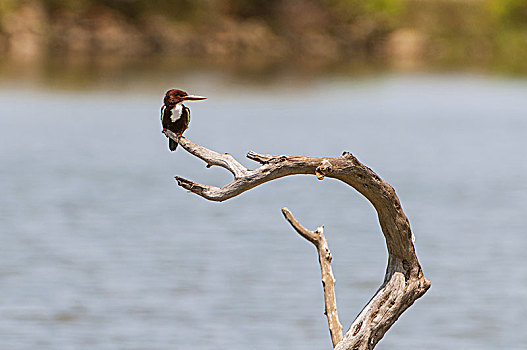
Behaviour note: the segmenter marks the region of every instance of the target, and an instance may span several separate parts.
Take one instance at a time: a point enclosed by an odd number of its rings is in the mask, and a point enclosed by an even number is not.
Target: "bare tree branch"
[[[368,199],[377,211],[378,218],[386,243],[389,256],[388,263],[383,284],[357,317],[342,339],[334,348],[340,350],[373,349],[387,331],[396,321],[400,315],[429,289],[431,283],[424,276],[415,252],[412,233],[408,219],[404,213],[394,189],[374,172],[360,162],[351,154],[345,151],[340,157],[317,157],[261,155],[250,151],[246,156],[262,165],[254,170],[248,170],[228,155],[221,155],[196,144],[185,138],[176,139],[174,134],[168,134],[173,138],[186,150],[206,162],[208,166],[217,165],[226,168],[234,174],[234,181],[221,188],[196,183],[180,177],[176,178],[180,186],[209,200],[216,201],[224,201],[266,182],[289,175],[302,174],[312,174],[322,181],[325,177],[338,179],[352,187]]]
[[[342,331],[342,326],[338,318],[335,290],[335,279],[332,271],[331,262],[332,258],[327,241],[324,234],[324,227],[320,226],[314,231],[307,230],[298,222],[287,208],[284,207],[281,209],[284,216],[292,226],[301,236],[315,245],[318,255],[321,269],[322,283],[324,292],[325,306],[325,314],[328,320],[328,325],[332,341],[334,347],[343,339]]]
[[[214,165],[222,167],[230,171],[234,176],[237,179],[247,175],[248,170],[242,165],[234,159],[231,155],[227,153],[223,155],[203,147],[192,147],[193,143],[182,137],[178,138],[176,134],[169,130],[166,130],[167,135],[171,138],[175,140],[190,153],[206,162],[208,167],[214,166]]]

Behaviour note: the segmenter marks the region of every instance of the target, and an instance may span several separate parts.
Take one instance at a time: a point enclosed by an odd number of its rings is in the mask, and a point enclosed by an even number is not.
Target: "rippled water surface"
[[[165,85],[154,91],[55,91],[42,88],[3,88],[0,92],[0,349],[330,349],[318,265],[314,248],[297,236],[281,216],[280,206],[287,206],[305,226],[312,228],[324,223],[333,254],[341,321],[346,329],[383,280],[387,255],[374,210],[357,192],[333,180],[318,181],[312,176],[291,177],[268,183],[225,203],[212,203],[179,189],[172,178],[175,174],[210,184],[223,185],[232,179],[224,169],[208,168],[181,149],[169,154],[166,139],[160,135],[159,108]],[[186,137],[220,152],[229,152],[251,168],[255,165],[243,157],[249,149],[262,153],[336,156],[348,150],[395,187],[415,232],[417,252],[432,288],[406,312],[380,343],[377,349],[527,349],[527,234],[524,221],[527,211],[527,81],[460,76],[381,76],[357,80],[328,80],[297,86],[247,87],[207,83],[205,78],[187,86],[193,92],[209,96],[208,101],[191,104],[193,120]]]

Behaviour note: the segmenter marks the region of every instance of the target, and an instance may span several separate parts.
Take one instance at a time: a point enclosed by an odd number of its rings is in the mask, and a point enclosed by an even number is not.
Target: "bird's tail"
[[[175,151],[178,145],[178,143],[172,139],[170,137],[169,139],[169,147],[170,151]]]

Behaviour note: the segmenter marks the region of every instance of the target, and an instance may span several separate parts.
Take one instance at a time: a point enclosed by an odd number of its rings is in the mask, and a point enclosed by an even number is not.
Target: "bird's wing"
[[[189,108],[185,106],[184,109],[184,110],[186,113],[186,124],[188,125],[190,122],[190,110]]]
[[[163,119],[164,112],[166,108],[166,107],[164,104],[161,108],[161,117],[160,115],[161,122]]]

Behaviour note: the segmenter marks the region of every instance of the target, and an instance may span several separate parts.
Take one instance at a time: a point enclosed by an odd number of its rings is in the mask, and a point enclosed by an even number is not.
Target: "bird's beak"
[[[184,100],[188,100],[191,101],[196,100],[202,100],[206,99],[206,97],[195,95],[188,95],[183,98]]]

